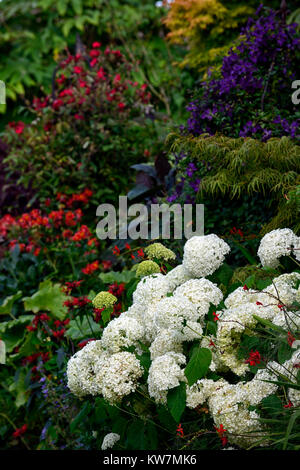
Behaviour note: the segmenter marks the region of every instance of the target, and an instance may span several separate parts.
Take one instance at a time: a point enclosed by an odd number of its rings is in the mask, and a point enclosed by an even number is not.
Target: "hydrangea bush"
[[[227,282],[233,276],[225,260],[231,248],[215,234],[191,237],[185,244],[182,263],[172,269],[163,268],[160,273],[146,275],[136,283],[132,295],[132,302],[124,312],[107,324],[100,339],[89,343],[69,359],[67,368],[68,386],[73,393],[83,399],[100,396],[110,406],[133,416],[129,429],[137,423],[143,423],[143,433],[148,426],[157,425],[158,448],[162,448],[170,422],[177,423],[177,433],[181,448],[202,448],[202,442],[214,447],[219,438],[221,446],[234,445],[234,448],[269,447],[281,448],[279,435],[284,432],[282,428],[298,411],[300,404],[299,368],[300,364],[300,274],[299,267],[300,239],[288,228],[267,233],[259,245],[258,254],[266,278],[256,283],[251,275],[244,285]],[[128,437],[123,426],[113,419],[111,427],[101,430],[103,448],[115,446],[128,447]],[[283,269],[281,262],[287,257],[294,263],[294,270],[281,274],[273,268]],[[147,250],[152,255],[156,251],[156,260],[164,266],[162,245],[157,248],[153,244]],[[273,413],[275,432],[268,424],[269,413]],[[293,438],[289,435],[284,445],[293,449]],[[105,295],[101,291],[95,298],[96,302]],[[138,442],[136,448],[148,448],[146,441],[139,447]]]

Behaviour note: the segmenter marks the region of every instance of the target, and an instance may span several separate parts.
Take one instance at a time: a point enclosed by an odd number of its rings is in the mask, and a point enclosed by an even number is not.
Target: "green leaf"
[[[7,315],[11,314],[12,309],[13,305],[17,299],[18,300],[22,295],[22,293],[23,292],[19,291],[17,293],[11,296],[7,297],[6,298],[0,307],[0,315]]]
[[[298,418],[300,417],[300,410],[298,410],[294,412],[291,417],[288,424],[284,441],[283,446],[283,450],[286,450],[288,443],[289,438],[292,430],[297,419]]]
[[[271,414],[277,413],[281,413],[282,411],[282,403],[280,399],[280,398],[275,395],[271,395],[269,396],[264,398],[261,402],[262,407]]]
[[[286,342],[282,342],[279,347],[278,352],[278,360],[280,364],[282,364],[287,360],[291,358],[293,352],[291,348]]]
[[[271,321],[267,320],[255,315],[253,315],[253,317],[255,320],[263,325],[268,327],[276,331],[283,333],[285,333],[285,330],[281,327],[273,324]]]
[[[66,306],[64,306],[64,302],[69,298],[62,291],[60,284],[53,284],[50,280],[42,281],[39,286],[39,290],[30,297],[23,298],[25,310],[28,311],[32,311],[35,313],[46,310],[51,312],[54,317],[63,320],[66,316],[68,311]]]
[[[249,263],[253,265],[257,265],[258,263],[258,261],[252,256],[250,252],[239,243],[233,240],[233,242],[245,257],[248,261]]]
[[[135,278],[135,272],[127,270],[125,270],[121,272],[117,272],[111,271],[107,273],[101,273],[99,276],[102,281],[106,284],[110,284],[115,282],[118,283],[127,283],[131,280]]]
[[[171,414],[174,419],[177,423],[179,423],[181,416],[184,411],[186,404],[186,384],[182,382],[181,382],[179,386],[169,390],[167,400],[168,407]]]
[[[15,347],[20,345],[24,338],[25,332],[27,331],[24,327],[26,323],[28,323],[33,320],[33,315],[21,315],[18,319],[7,322],[0,323],[0,334],[1,338],[5,343],[7,353],[11,352]]]
[[[109,321],[113,312],[113,308],[111,307],[107,307],[109,308],[105,308],[101,314],[102,322],[103,320],[104,325],[106,325]]]
[[[81,410],[70,423],[70,432],[73,433],[88,414],[89,413],[91,409],[91,405],[89,402],[85,402]]]
[[[196,381],[202,378],[207,372],[212,358],[212,354],[210,350],[206,348],[200,348],[195,350],[190,360],[185,369],[185,376],[187,377],[189,386],[193,385]]]
[[[101,330],[100,326],[90,317],[88,322],[88,320],[86,316],[82,318],[77,317],[76,320],[71,320],[69,324],[69,328],[67,329],[66,336],[75,341],[93,337],[98,334]]]

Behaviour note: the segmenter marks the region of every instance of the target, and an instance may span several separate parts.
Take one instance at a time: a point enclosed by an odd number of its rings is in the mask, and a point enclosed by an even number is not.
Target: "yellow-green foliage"
[[[299,233],[300,229],[299,211],[300,199],[300,147],[287,137],[277,138],[272,138],[265,143],[251,138],[231,138],[219,135],[211,136],[204,134],[198,137],[188,136],[183,136],[173,133],[167,138],[172,151],[178,153],[183,152],[189,155],[192,159],[209,162],[213,169],[210,175],[203,178],[200,187],[200,193],[213,197],[228,195],[232,199],[240,197],[245,194],[250,195],[257,193],[270,197],[278,202],[278,213],[263,229],[263,233],[276,228],[288,226],[293,228],[295,232]]]
[[[241,25],[245,23],[248,17],[254,12],[254,8],[248,5],[243,5],[227,6],[217,0],[174,0],[172,3],[165,21],[166,26],[170,29],[168,36],[169,40],[174,43],[185,44],[188,46],[188,53],[181,65],[183,66],[187,65],[202,70],[206,69],[208,65],[215,64],[218,57],[223,57],[227,52],[231,45],[232,40],[236,37]]]

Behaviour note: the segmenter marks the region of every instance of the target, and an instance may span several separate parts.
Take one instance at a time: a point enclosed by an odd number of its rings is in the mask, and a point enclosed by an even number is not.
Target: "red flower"
[[[216,321],[220,320],[218,314],[215,312],[213,312],[213,320]]]
[[[97,260],[93,262],[89,264],[88,264],[81,270],[84,274],[89,275],[93,273],[95,271],[99,269],[99,261]]]
[[[181,423],[179,423],[178,427],[177,425],[176,433],[177,431],[177,436],[182,437],[184,437],[184,433]]]
[[[245,363],[249,363],[250,366],[254,366],[260,364],[262,359],[260,354],[259,351],[256,350],[256,351],[251,350],[250,355],[249,353],[249,357],[245,362]]]
[[[292,332],[288,332],[287,339],[287,341],[290,347],[292,347],[292,345],[296,338],[290,333]]]
[[[257,305],[263,305],[261,302],[257,301],[256,304]]]
[[[290,408],[294,406],[292,402],[291,402],[289,399],[288,404],[284,405],[284,408]]]
[[[140,249],[136,252],[138,253],[138,257],[139,257],[143,258],[145,255],[143,249]]]
[[[122,102],[120,102],[119,104],[118,102],[118,107],[120,111],[124,110],[125,106],[126,105]]]
[[[117,246],[116,244],[113,250],[113,254],[117,256],[120,255],[120,250]]]
[[[125,247],[127,250],[131,250],[131,246],[127,243],[126,242]]]
[[[210,341],[209,346],[214,347],[216,347],[215,343],[211,340]]]
[[[93,48],[97,48],[101,47],[101,43],[99,42],[95,42],[97,41],[93,42],[92,46]]]
[[[94,308],[93,311],[95,315],[95,322],[98,323],[100,322],[102,315],[102,313],[105,308],[100,308],[102,309],[96,308]]]
[[[118,84],[121,80],[121,76],[122,75],[118,74],[114,77],[113,83],[116,84]]]
[[[246,284],[243,286],[243,290],[248,291],[249,289]]]
[[[94,67],[97,63],[97,61],[98,63],[97,58],[93,58],[95,59],[92,59],[90,63],[91,67]]]
[[[74,66],[73,71],[75,72],[73,73],[79,74],[83,72],[83,68],[79,66]]]
[[[81,349],[87,344],[91,341],[95,341],[95,339],[93,338],[85,340],[84,340],[79,343],[78,342],[78,347]]]
[[[13,437],[18,438],[16,437],[21,437],[27,430],[28,429],[27,424],[24,424],[21,428],[17,428],[12,435]]]
[[[103,260],[105,261],[102,261],[102,265],[104,270],[107,270],[111,268],[112,264],[112,262],[107,260]]]
[[[218,429],[215,425],[214,427],[220,438],[223,446],[225,446],[227,444],[228,440],[226,436],[224,436],[224,433],[228,431],[223,427],[223,424],[221,424]]]
[[[97,73],[97,75],[100,79],[104,80],[106,79],[105,72],[103,68],[104,67],[100,67],[100,68]]]
[[[91,50],[89,53],[90,57],[95,58],[99,56],[100,55],[100,51],[96,50]]]
[[[25,124],[21,121],[20,121],[16,123],[14,122],[10,122],[9,125],[10,128],[14,129],[16,134],[22,134],[24,130],[25,126]]]

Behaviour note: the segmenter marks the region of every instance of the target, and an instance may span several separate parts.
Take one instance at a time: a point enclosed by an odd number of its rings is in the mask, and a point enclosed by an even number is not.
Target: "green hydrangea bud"
[[[175,253],[171,250],[167,248],[163,245],[160,243],[154,243],[150,245],[144,250],[148,257],[152,259],[157,258],[155,259],[160,259],[166,261],[174,260],[176,257]]]
[[[136,274],[138,277],[142,277],[150,275],[156,273],[160,272],[160,268],[158,264],[156,262],[149,260],[145,260],[147,261],[143,261],[137,265]]]
[[[100,291],[92,301],[93,306],[100,309],[102,308],[106,308],[111,307],[117,302],[117,298],[113,295],[111,293],[104,291]]]

